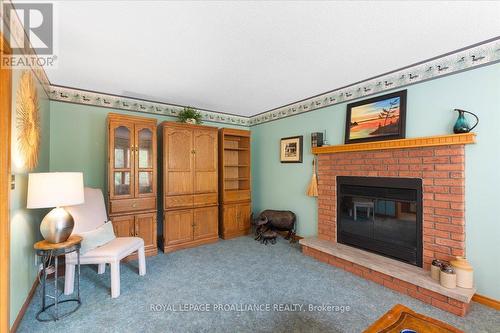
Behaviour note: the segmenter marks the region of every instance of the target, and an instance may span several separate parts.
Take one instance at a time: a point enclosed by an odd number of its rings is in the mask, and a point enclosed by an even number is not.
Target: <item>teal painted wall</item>
[[[10,323],[11,327],[25,300],[37,276],[37,267],[35,266],[33,244],[40,239],[39,224],[46,210],[26,210],[28,172],[24,166],[24,162],[18,151],[16,121],[16,94],[21,73],[21,70],[13,70],[12,85],[12,156],[11,172],[16,176],[16,187],[10,194],[10,226],[11,230],[10,249]],[[31,172],[49,172],[50,128],[50,122],[49,101],[41,86],[37,83],[40,110],[41,142],[38,167]]]
[[[500,225],[495,209],[498,204],[498,189],[500,185],[500,143],[498,137],[500,121],[500,64],[497,64],[418,84],[408,87],[407,116],[407,138],[450,133],[457,114],[451,111],[455,108],[469,110],[479,115],[481,122],[475,130],[478,144],[466,146],[466,236],[467,256],[475,268],[478,293],[500,300],[500,285],[498,281],[500,269],[496,255],[500,254]],[[305,236],[317,235],[317,211],[316,200],[305,195],[312,171],[312,155],[310,151],[310,133],[327,130],[328,145],[343,144],[346,108],[346,102],[312,112],[275,121],[252,127],[253,137],[252,175],[253,179],[253,209],[255,213],[267,208],[288,209],[296,212],[298,219],[298,234]],[[304,156],[302,164],[281,164],[279,160],[279,138],[304,135]]]
[[[106,182],[106,118],[109,112],[138,116],[138,112],[130,112],[99,107],[54,101],[50,101],[51,116],[50,121],[51,136],[50,147],[50,171],[80,171],[84,173],[85,186],[98,187],[104,190]],[[146,114],[145,117],[158,119],[158,124],[164,121],[175,121],[176,118],[164,116]],[[244,128],[222,124],[206,122],[205,125],[219,127],[225,127]]]

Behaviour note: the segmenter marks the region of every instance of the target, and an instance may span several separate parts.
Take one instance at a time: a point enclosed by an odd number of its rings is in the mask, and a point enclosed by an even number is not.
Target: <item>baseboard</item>
[[[214,243],[220,240],[218,236],[216,237],[192,241],[178,244],[166,246],[162,249],[165,254],[173,252],[179,250],[195,247],[208,244]]]
[[[21,321],[22,320],[35,293],[37,287],[39,283],[38,275],[37,273],[37,277],[36,277],[32,287],[31,288],[27,297],[14,322],[10,330],[10,333],[15,333],[17,330]]]
[[[500,301],[482,295],[476,294],[474,294],[471,300],[497,310],[500,310]]]
[[[251,229],[247,229],[247,230],[233,232],[231,233],[223,232],[219,235],[221,239],[227,240],[243,236],[248,235],[251,233]]]

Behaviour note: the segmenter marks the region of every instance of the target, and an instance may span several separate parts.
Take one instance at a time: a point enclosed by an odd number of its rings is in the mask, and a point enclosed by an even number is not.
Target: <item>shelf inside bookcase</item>
[[[232,190],[236,191],[243,190],[248,190],[250,189],[250,185],[248,180],[244,180],[246,181],[226,181],[225,184],[225,189],[230,191]]]
[[[224,190],[229,191],[233,191],[250,190],[250,138],[247,136],[243,136],[224,134],[223,139],[222,137],[223,159],[222,164],[224,168],[222,169],[223,175],[222,177]]]

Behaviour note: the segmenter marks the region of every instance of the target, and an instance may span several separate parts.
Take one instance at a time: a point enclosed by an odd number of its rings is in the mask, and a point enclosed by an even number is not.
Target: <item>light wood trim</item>
[[[500,301],[482,295],[476,294],[474,294],[471,300],[497,310],[500,310]]]
[[[36,291],[36,289],[39,283],[39,276],[38,273],[33,284],[26,299],[17,316],[10,330],[10,333],[15,333],[17,330],[28,308],[30,303],[34,296]]]
[[[11,125],[12,73],[10,68],[1,67],[0,61],[0,332],[9,332],[10,320],[10,225],[9,212],[10,204],[9,200],[10,188]],[[11,50],[7,41],[0,32],[0,55],[4,55],[11,54]]]
[[[412,138],[394,140],[380,141],[362,143],[327,146],[312,148],[312,154],[326,154],[358,151],[381,150],[389,149],[412,148],[448,145],[459,145],[472,144],[476,142],[475,138],[477,134],[473,133],[466,133],[462,134],[456,134],[435,136]]]

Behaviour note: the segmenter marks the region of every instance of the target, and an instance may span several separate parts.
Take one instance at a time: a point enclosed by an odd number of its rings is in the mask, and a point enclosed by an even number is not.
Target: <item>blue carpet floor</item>
[[[467,318],[461,318],[440,310],[344,271],[302,255],[297,244],[292,245],[281,239],[274,245],[262,245],[248,236],[164,255],[161,251],[158,256],[147,259],[147,275],[142,277],[137,274],[137,262],[121,264],[121,297],[111,300],[109,293],[109,267],[104,275],[97,275],[94,266],[82,266],[82,306],[77,312],[57,322],[41,323],[35,320],[35,315],[40,306],[40,287],[19,327],[19,332],[360,332],[397,303],[401,303],[421,313],[449,323],[468,332],[500,332],[500,313],[474,302]],[[318,306],[324,304],[340,306],[338,308],[310,310],[309,306]],[[199,305],[198,309],[180,308],[188,304]],[[250,311],[249,306],[255,303],[260,311]],[[289,306],[288,311],[279,311],[278,305]],[[208,304],[209,311],[203,312],[202,304]],[[298,304],[296,309],[301,311],[293,311],[292,304]],[[159,311],[153,311],[152,306]]]

